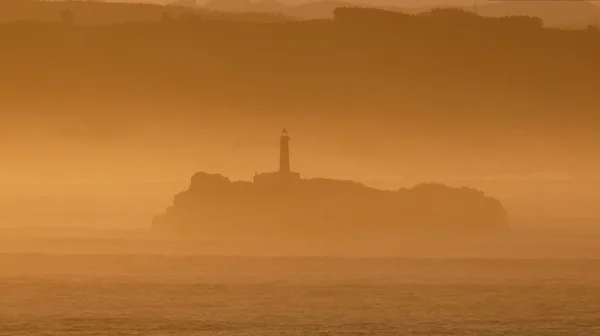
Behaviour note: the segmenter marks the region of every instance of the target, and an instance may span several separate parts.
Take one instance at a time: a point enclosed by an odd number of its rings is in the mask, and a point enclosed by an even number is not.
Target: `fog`
[[[568,220],[590,220],[599,217],[597,189],[600,180],[593,168],[598,166],[598,159],[590,154],[588,133],[575,133],[560,136],[517,132],[495,136],[478,134],[479,130],[454,132],[450,129],[434,133],[426,127],[412,124],[403,129],[386,129],[384,124],[358,120],[330,120],[315,113],[304,120],[281,118],[249,120],[242,118],[213,118],[195,122],[176,117],[131,117],[129,122],[97,121],[79,117],[68,119],[7,120],[3,125],[2,142],[3,161],[1,201],[2,226],[37,225],[100,226],[117,227],[116,222],[143,228],[154,212],[170,203],[172,195],[186,187],[193,173],[203,171],[223,174],[234,180],[251,180],[255,172],[273,171],[276,167],[278,151],[277,134],[282,126],[292,131],[292,166],[305,177],[327,177],[354,180],[381,189],[409,187],[420,182],[436,182],[477,188],[502,201],[509,211],[514,225],[569,225]]]

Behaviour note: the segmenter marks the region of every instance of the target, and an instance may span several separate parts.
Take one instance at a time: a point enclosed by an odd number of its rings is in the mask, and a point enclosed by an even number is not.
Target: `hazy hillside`
[[[600,76],[600,34],[592,30],[569,31],[542,28],[539,19],[523,17],[483,18],[459,11],[440,11],[418,16],[366,9],[339,10],[335,19],[283,23],[271,16],[242,19],[247,14],[193,15],[189,9],[177,8],[165,19],[163,6],[72,3],[73,25],[60,21],[64,3],[45,4],[39,15],[53,18],[0,24],[2,79],[0,83],[0,110],[7,111],[1,125],[4,180],[112,178],[125,177],[134,179],[186,177],[197,170],[217,172],[237,178],[249,178],[254,171],[269,171],[274,160],[270,150],[273,133],[287,126],[299,140],[293,162],[304,175],[357,179],[393,179],[387,186],[412,185],[416,177],[442,181],[453,176],[467,176],[459,184],[478,187],[467,177],[508,175],[527,176],[540,172],[563,173],[577,180],[573,183],[524,184],[513,189],[487,185],[507,195],[511,190],[527,190],[528,200],[514,198],[514,203],[533,204],[537,210],[584,207],[591,210],[596,181],[588,183],[600,169],[596,151],[600,144],[597,89]],[[128,23],[98,26],[113,13]],[[405,176],[414,180],[397,182]]]
[[[600,7],[587,1],[507,1],[505,2],[493,2],[478,6],[477,11],[480,15],[498,17],[512,15],[534,16],[542,18],[546,26],[559,27],[581,28],[593,23],[600,18]],[[581,24],[573,26],[577,22]]]
[[[568,28],[584,28],[590,25],[596,25],[600,20],[600,6],[587,1],[511,1],[503,2],[478,0],[476,7],[474,1],[434,1],[416,2],[411,0],[364,2],[353,0],[328,0],[296,2],[292,1],[266,0],[255,1],[247,0],[217,0],[197,1],[193,0],[157,1],[145,1],[141,4],[127,1],[65,1],[4,0],[0,2],[0,22],[29,21],[60,21],[60,12],[67,9],[75,13],[79,21],[88,24],[111,24],[132,21],[160,21],[164,16],[175,17],[191,12],[215,18],[273,21],[273,15],[303,20],[332,18],[335,8],[359,6],[413,14],[445,6],[459,7],[469,11],[477,11],[479,15],[497,17],[516,15],[532,16],[542,18],[546,26]]]
[[[412,122],[433,115],[438,119],[426,121],[432,126],[440,122],[464,128],[463,118],[474,124],[494,122],[490,127],[504,127],[516,122],[523,127],[535,127],[543,114],[546,125],[587,127],[596,124],[595,112],[597,104],[594,87],[597,79],[598,34],[586,31],[566,31],[543,29],[534,18],[484,19],[459,11],[438,11],[426,17],[371,10],[348,9],[340,12],[336,20],[289,23],[236,23],[224,21],[207,22],[202,18],[174,18],[172,22],[138,23],[102,28],[78,27],[87,23],[74,14],[76,27],[68,27],[58,24],[6,24],[0,27],[0,38],[10,52],[0,56],[7,69],[1,89],[15,98],[36,92],[41,101],[67,99],[76,89],[81,102],[104,93],[104,101],[126,99],[131,102],[147,97],[184,106],[203,104],[244,107],[314,107],[327,108],[334,114],[354,115],[377,104],[377,109],[369,114],[370,119],[378,115],[398,117],[410,112]],[[441,32],[453,39],[440,38]]]
[[[229,11],[278,12],[294,18],[304,19],[331,18],[335,8],[358,6],[375,8],[407,13],[416,13],[436,8],[450,6],[472,11],[484,16],[500,17],[514,15],[540,17],[546,26],[552,27],[581,28],[597,22],[600,17],[600,7],[587,1],[508,1],[504,2],[490,1],[424,1],[417,3],[410,1],[386,1],[365,2],[349,0],[329,0],[313,1],[297,4],[281,1],[221,0],[210,0],[199,4],[200,8],[222,11]]]
[[[101,28],[68,27],[58,24],[6,24],[0,27],[0,39],[10,53],[3,53],[0,58],[6,69],[1,87],[5,105],[61,106],[59,114],[71,114],[81,105],[100,100],[100,104],[155,106],[177,106],[183,110],[203,106],[239,109],[252,108],[255,112],[289,117],[302,110],[323,111],[332,117],[385,119],[391,128],[417,124],[436,130],[443,125],[445,131],[484,128],[486,132],[522,129],[536,130],[543,120],[546,132],[553,127],[562,134],[597,127],[598,102],[595,87],[598,78],[599,35],[593,32],[542,29],[535,19],[485,19],[459,12],[442,12],[425,18],[371,10],[341,11],[336,20],[298,23],[236,23],[184,18],[165,23],[135,24]],[[33,93],[39,98],[35,101],[21,100]],[[75,14],[75,22],[86,23]],[[453,39],[440,38],[442,32]],[[145,116],[151,119],[153,111]]]
[[[0,23],[35,22],[59,22],[63,20],[62,14],[68,10],[77,25],[93,26],[98,25],[110,25],[137,22],[161,22],[168,19],[181,19],[192,15],[201,16],[206,19],[227,20],[235,21],[280,22],[286,20],[281,13],[241,12],[219,12],[193,5],[188,2],[178,2],[172,5],[162,5],[143,3],[125,3],[90,1],[46,1],[24,0],[1,0],[0,5]]]

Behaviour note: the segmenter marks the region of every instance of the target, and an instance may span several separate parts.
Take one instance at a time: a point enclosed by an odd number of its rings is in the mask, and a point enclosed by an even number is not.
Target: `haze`
[[[328,335],[587,336],[599,334],[600,270],[599,149],[600,7],[592,1],[301,1],[190,0],[132,2],[0,0],[0,335],[220,335],[235,336]]]

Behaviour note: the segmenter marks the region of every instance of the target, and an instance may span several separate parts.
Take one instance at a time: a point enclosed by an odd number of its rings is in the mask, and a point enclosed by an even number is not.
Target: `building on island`
[[[498,200],[487,196],[479,190],[464,187],[455,188],[439,184],[426,183],[393,191],[385,191],[365,186],[355,181],[320,178],[301,178],[299,173],[292,171],[290,159],[290,137],[284,128],[280,137],[279,169],[274,172],[255,174],[253,181],[232,181],[224,175],[199,172],[194,174],[187,189],[174,196],[173,203],[153,219],[153,227],[159,231],[181,234],[196,232],[205,237],[228,237],[232,234],[251,237],[261,234],[274,239],[286,238],[295,239],[326,239],[331,242],[337,242],[343,236],[365,237],[399,235],[408,230],[416,230],[422,232],[473,232],[505,230],[510,226],[507,212]]]
[[[275,172],[271,172],[258,174],[255,174],[253,181],[254,185],[262,187],[266,187],[287,186],[301,181],[300,174],[291,170],[290,157],[290,138],[286,129],[283,129],[280,138],[279,170]]]

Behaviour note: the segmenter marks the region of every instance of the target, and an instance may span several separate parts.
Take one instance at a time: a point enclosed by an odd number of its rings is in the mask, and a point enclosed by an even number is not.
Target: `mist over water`
[[[0,321],[4,332],[11,335],[216,335],[488,335],[592,335],[598,332],[597,320],[600,297],[600,264],[594,260],[570,260],[384,259],[187,257],[146,255],[129,256],[119,255],[0,255]]]
[[[600,176],[597,85],[600,74],[600,8],[587,1],[477,1],[445,1],[460,8],[431,9],[444,1],[379,0],[360,8],[329,1],[178,1],[176,6],[88,1],[51,2],[0,0],[0,259],[0,336],[242,335],[583,336],[600,335]]]
[[[306,245],[244,237],[216,242],[203,239],[169,239],[153,236],[150,231],[137,229],[126,230],[54,227],[49,229],[3,229],[0,243],[0,324],[7,335],[294,335],[549,335],[593,335],[598,332],[600,292],[600,249],[597,244],[600,232],[593,229],[516,229],[501,237],[454,236],[446,234],[420,236],[415,234],[384,240],[343,241]]]

